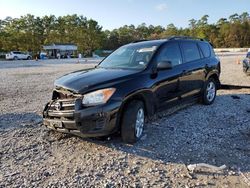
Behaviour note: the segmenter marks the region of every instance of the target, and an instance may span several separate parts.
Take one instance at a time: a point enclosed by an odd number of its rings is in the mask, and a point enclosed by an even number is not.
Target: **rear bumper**
[[[118,113],[121,103],[122,102],[116,101],[111,101],[107,104],[101,106],[89,107],[85,108],[81,105],[81,101],[76,100],[74,110],[70,111],[51,111],[50,108],[51,102],[47,104],[44,110],[43,115],[43,124],[47,127],[54,130],[65,133],[70,133],[78,136],[85,137],[95,137],[108,135],[118,130],[117,119]]]

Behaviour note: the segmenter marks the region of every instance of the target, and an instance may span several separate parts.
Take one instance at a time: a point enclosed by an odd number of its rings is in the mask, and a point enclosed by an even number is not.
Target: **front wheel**
[[[202,96],[202,100],[203,104],[207,105],[211,105],[214,101],[216,97],[217,92],[217,88],[215,80],[213,78],[209,78],[206,82],[204,88]]]
[[[145,112],[143,103],[140,101],[132,101],[132,102],[128,104],[124,111],[122,119],[121,132],[122,140],[126,143],[134,143],[140,139],[142,135],[144,127],[145,121]]]

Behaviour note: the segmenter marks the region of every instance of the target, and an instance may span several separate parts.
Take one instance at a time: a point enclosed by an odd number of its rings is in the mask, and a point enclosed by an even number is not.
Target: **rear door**
[[[166,61],[170,61],[172,64],[173,68],[168,70],[160,70],[157,75],[154,88],[158,101],[158,106],[161,107],[168,105],[171,103],[175,103],[179,98],[179,77],[180,77],[182,73],[182,69],[180,69],[180,67],[182,63],[182,59],[181,52],[178,42],[169,42],[162,47],[156,59],[156,62]]]
[[[195,96],[200,94],[201,89],[202,89],[205,77],[205,69],[206,63],[207,63],[205,58],[203,58],[203,55],[198,45],[198,42],[194,41],[181,41],[180,44],[181,47],[184,60],[182,68],[182,74],[180,78],[180,90],[181,98],[187,98]]]
[[[14,57],[17,57],[18,59],[22,59],[22,57],[21,52],[12,52],[14,53]]]
[[[27,59],[27,57],[25,53],[24,52],[20,52],[20,55],[21,59]]]

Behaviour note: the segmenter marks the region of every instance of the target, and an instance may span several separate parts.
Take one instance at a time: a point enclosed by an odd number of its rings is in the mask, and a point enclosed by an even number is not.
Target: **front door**
[[[170,61],[172,65],[172,69],[166,70],[160,70],[158,71],[154,88],[156,96],[158,100],[158,106],[161,107],[168,105],[168,104],[176,102],[179,98],[179,77],[181,76],[182,72],[182,71],[179,67],[181,66],[182,62],[182,58],[180,48],[178,43],[176,42],[169,42],[162,47],[156,59],[157,64],[158,63],[164,61]]]

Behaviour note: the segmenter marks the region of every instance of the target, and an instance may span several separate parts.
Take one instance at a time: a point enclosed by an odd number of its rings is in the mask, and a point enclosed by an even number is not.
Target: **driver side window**
[[[172,64],[172,66],[176,66],[180,64],[182,64],[182,58],[180,49],[178,43],[172,43],[170,44],[166,44],[168,45],[164,46],[159,55],[158,54],[157,62],[166,61],[170,61]]]

